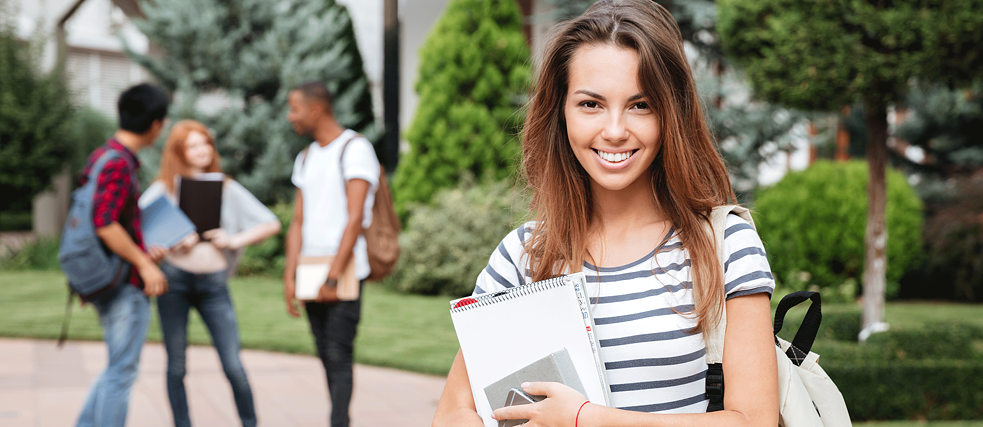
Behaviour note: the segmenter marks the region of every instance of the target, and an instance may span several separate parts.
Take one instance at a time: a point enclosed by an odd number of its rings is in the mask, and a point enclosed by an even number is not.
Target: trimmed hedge
[[[831,379],[836,383],[847,404],[852,421],[868,420],[915,419],[940,420],[983,419],[983,361],[949,360],[885,361],[873,360],[867,363],[847,362],[825,362],[821,365]]]

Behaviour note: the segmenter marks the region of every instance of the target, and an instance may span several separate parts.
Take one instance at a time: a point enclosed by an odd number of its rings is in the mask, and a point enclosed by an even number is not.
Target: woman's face
[[[661,146],[659,123],[651,102],[642,92],[638,84],[638,56],[635,50],[605,44],[601,45],[583,45],[574,52],[569,65],[569,84],[564,110],[568,136],[573,152],[590,177],[594,192],[600,189],[619,191],[634,185],[647,190],[651,165]]]
[[[185,150],[184,154],[185,160],[188,166],[195,169],[206,170],[212,163],[214,153],[214,149],[208,142],[206,135],[197,131],[191,131],[188,135],[185,141]]]

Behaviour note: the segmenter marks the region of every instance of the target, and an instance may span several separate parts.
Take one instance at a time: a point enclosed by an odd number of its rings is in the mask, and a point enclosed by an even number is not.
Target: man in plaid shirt
[[[136,171],[140,165],[136,155],[139,150],[151,146],[165,125],[169,100],[160,89],[148,84],[141,84],[128,89],[121,94],[118,103],[120,127],[109,141],[91,154],[84,170],[83,184],[95,162],[108,150],[115,150],[119,155],[107,162],[98,177],[93,206],[93,219],[97,234],[107,249],[117,254],[130,265],[129,285],[121,285],[88,299],[97,309],[109,355],[108,366],[93,384],[79,416],[77,427],[103,426],[124,427],[130,392],[137,375],[140,353],[145,340],[150,317],[148,297],[162,295],[167,289],[167,282],[157,263],[167,251],[159,247],[145,248],[142,234],[140,210],[137,205],[140,189]]]

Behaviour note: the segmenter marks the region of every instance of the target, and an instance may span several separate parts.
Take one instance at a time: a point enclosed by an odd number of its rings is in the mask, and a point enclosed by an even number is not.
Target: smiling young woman
[[[530,394],[547,396],[539,403],[497,409],[495,419],[528,419],[527,426],[773,426],[778,424],[777,365],[770,322],[770,297],[775,285],[761,242],[751,225],[732,214],[727,220],[723,252],[726,263],[723,270],[711,237],[701,227],[714,207],[736,202],[723,161],[715,148],[702,112],[678,28],[668,11],[651,0],[600,0],[580,17],[557,26],[547,39],[523,130],[523,170],[533,193],[531,206],[537,218],[504,237],[477,280],[474,294],[493,292],[573,272],[585,272],[602,357],[611,390],[610,408],[587,403],[581,394],[560,383],[527,383],[522,386]],[[434,421],[435,426],[481,426],[461,352],[452,366]],[[727,320],[723,365],[728,387],[723,410],[707,414],[705,345],[701,333],[704,326],[717,322],[726,304]],[[695,305],[694,292],[699,292],[700,306]]]

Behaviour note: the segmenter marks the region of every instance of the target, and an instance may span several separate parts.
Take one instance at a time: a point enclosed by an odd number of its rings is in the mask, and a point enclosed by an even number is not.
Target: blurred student
[[[334,118],[332,94],[322,82],[308,82],[291,90],[288,98],[289,110],[288,119],[297,133],[315,139],[308,148],[296,157],[292,181],[297,188],[294,204],[294,215],[287,233],[284,279],[284,292],[288,313],[299,318],[295,296],[295,275],[299,256],[334,256],[327,280],[315,301],[304,303],[318,353],[326,372],[331,405],[330,426],[347,427],[349,423],[349,408],[353,387],[352,359],[356,332],[360,317],[361,299],[339,302],[337,295],[338,272],[353,258],[356,278],[362,282],[371,273],[363,230],[371,224],[373,206],[380,173],[380,165],[370,142],[352,130],[343,128]]]
[[[281,226],[276,216],[239,183],[226,176],[222,190],[220,228],[202,231],[205,241],[197,241],[196,233],[191,235],[193,240],[186,250],[178,247],[167,254],[161,267],[170,285],[169,291],[156,299],[167,358],[166,384],[175,425],[179,427],[191,426],[185,383],[188,314],[192,307],[197,310],[208,329],[232,389],[239,416],[244,427],[256,426],[257,421],[251,388],[239,356],[241,346],[235,311],[227,285],[228,278],[234,273],[244,248],[279,233]],[[162,155],[161,168],[157,178],[139,200],[144,206],[164,194],[175,203],[175,181],[178,176],[192,178],[199,174],[221,171],[213,136],[204,124],[192,120],[181,120],[171,130]]]
[[[153,144],[164,125],[169,103],[167,97],[160,89],[148,84],[141,84],[124,90],[118,100],[119,128],[109,140],[91,153],[82,172],[81,185],[86,184],[91,169],[102,155],[108,151],[116,151],[118,155],[107,161],[97,179],[93,208],[93,220],[97,235],[108,249],[118,255],[130,266],[127,285],[119,286],[87,299],[97,310],[108,352],[108,366],[92,385],[77,422],[78,427],[124,427],[131,389],[137,375],[139,359],[149,323],[149,297],[159,295],[167,291],[168,282],[156,263],[164,254],[164,250],[155,247],[148,252],[144,245],[141,227],[141,214],[137,202],[140,196],[140,185],[137,179],[140,162],[135,154],[140,150]]]

